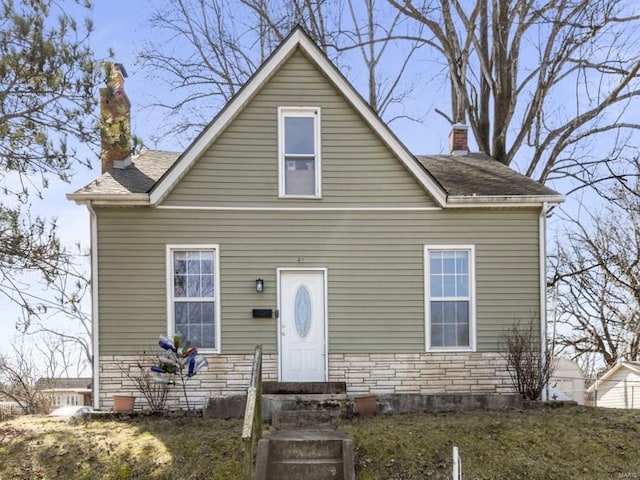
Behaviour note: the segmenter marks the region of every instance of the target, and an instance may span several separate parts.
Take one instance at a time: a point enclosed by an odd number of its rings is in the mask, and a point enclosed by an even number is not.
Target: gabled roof
[[[495,161],[482,154],[455,155],[414,156],[408,150],[301,27],[296,27],[214,119],[183,153],[156,151],[146,151],[133,158],[133,165],[121,170],[114,169],[103,175],[85,187],[66,197],[79,203],[92,201],[97,203],[158,206],[202,155],[276,72],[299,49],[326,77],[370,126],[372,130],[433,198],[437,205],[443,207],[468,207],[492,205],[515,205],[519,206],[540,205],[545,202],[556,203],[563,201],[563,197],[555,192]]]
[[[608,370],[605,374],[598,378],[596,382],[587,389],[587,392],[592,392],[598,388],[601,383],[608,381],[611,377],[615,375],[622,370],[627,369],[631,372],[640,375],[640,362],[630,361],[620,361]]]
[[[368,104],[301,27],[297,27],[291,33],[279,46],[224,108],[186,150],[153,188],[150,193],[150,205],[157,205],[169,194],[171,190],[186,173],[200,156],[218,137],[262,87],[291,56],[299,49],[311,60],[345,97],[370,126],[372,129],[432,196],[438,205],[443,206],[446,201],[445,193],[437,183],[415,159]]]

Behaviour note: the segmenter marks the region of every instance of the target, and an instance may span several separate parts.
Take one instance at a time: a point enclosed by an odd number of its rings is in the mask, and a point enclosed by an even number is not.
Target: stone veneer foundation
[[[456,353],[374,354],[329,354],[329,381],[346,381],[348,394],[355,395],[370,393],[383,394],[512,394],[513,390],[505,361],[499,353],[460,352]],[[252,355],[208,355],[209,367],[187,381],[190,407],[202,408],[209,397],[216,396],[245,395],[251,375]],[[137,371],[137,356],[100,356],[100,408],[111,409],[113,395],[130,394],[136,396],[136,410],[147,409],[145,401],[130,379],[122,371],[127,368],[132,374]],[[263,355],[263,381],[277,380],[277,354]],[[182,389],[177,386],[172,388],[168,401],[169,408],[185,407]]]

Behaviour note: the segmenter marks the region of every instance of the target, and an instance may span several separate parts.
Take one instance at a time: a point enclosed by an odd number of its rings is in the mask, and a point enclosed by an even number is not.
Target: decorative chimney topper
[[[467,136],[468,132],[468,126],[464,124],[458,123],[452,124],[452,129],[449,135],[449,149],[451,155],[465,155],[469,153]]]
[[[100,89],[101,116],[100,120],[102,173],[109,172],[113,168],[123,169],[132,164],[131,158],[132,146],[130,122],[130,102],[124,90],[124,79],[127,75],[124,65],[117,63],[105,62],[103,66],[106,77],[106,87]]]

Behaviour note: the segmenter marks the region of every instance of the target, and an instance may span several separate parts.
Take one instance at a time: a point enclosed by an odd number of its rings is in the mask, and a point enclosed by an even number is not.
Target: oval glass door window
[[[310,294],[307,288],[301,285],[296,293],[294,310],[295,314],[295,326],[298,334],[301,338],[305,338],[309,332],[311,324],[311,301]]]

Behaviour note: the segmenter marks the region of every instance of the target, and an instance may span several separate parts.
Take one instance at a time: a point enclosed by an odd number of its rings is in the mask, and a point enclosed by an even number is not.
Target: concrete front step
[[[302,460],[284,460],[271,462],[269,469],[269,475],[266,480],[292,480],[296,479],[313,480],[344,480],[343,464],[341,460],[327,459],[304,459]]]
[[[259,441],[256,460],[256,480],[351,480],[355,479],[353,442],[348,436],[340,432],[323,430],[298,430],[296,431],[278,431]]]
[[[280,382],[268,381],[263,383],[263,394],[283,394],[287,395],[296,394],[304,395],[313,394],[321,394],[325,395],[334,394],[346,394],[346,382]]]
[[[351,401],[346,394],[308,394],[304,395],[298,394],[269,394],[263,396],[263,418],[266,420],[273,419],[277,412],[294,411],[321,411],[336,412],[337,417],[346,416]]]
[[[331,410],[284,410],[271,412],[272,426],[278,430],[290,430],[319,428],[335,428],[339,423],[342,416],[341,408]]]
[[[282,437],[274,434],[268,438],[272,441],[269,452],[271,461],[278,461],[308,459],[341,459],[343,448],[342,444],[344,439],[344,435],[334,436],[335,432],[329,431],[318,434],[317,431],[304,431],[300,432],[284,431]]]
[[[272,419],[273,412],[288,410],[340,410],[343,417],[347,414],[352,403],[347,394],[265,394],[263,398],[263,419],[268,421]],[[203,416],[207,417],[220,418],[243,418],[246,404],[246,395],[238,395],[223,397],[209,397]]]

